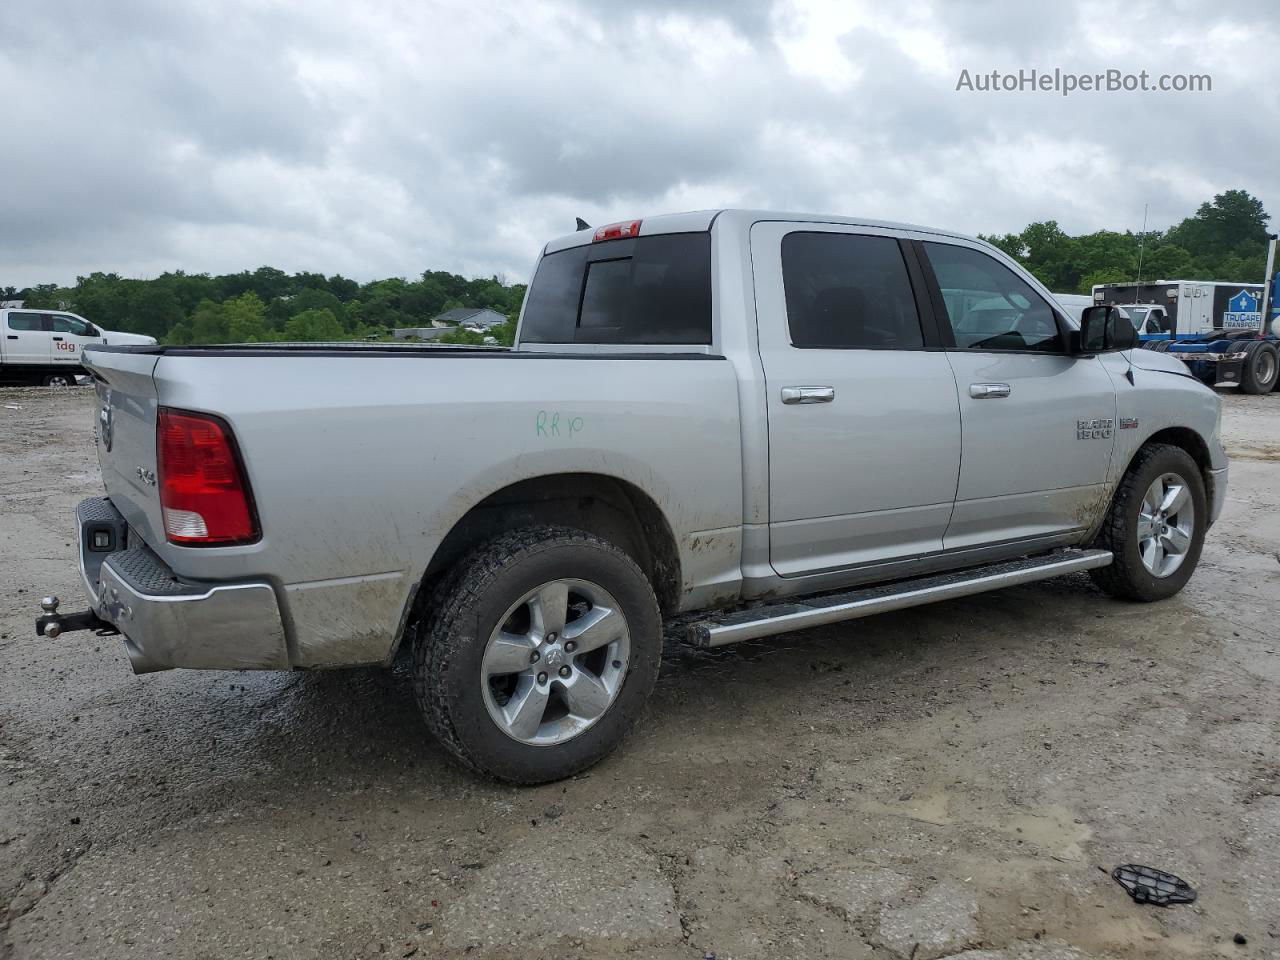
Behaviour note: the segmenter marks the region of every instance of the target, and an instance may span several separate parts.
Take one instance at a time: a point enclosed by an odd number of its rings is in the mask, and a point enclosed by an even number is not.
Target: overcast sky
[[[1140,227],[1146,202],[1152,227],[1166,228],[1217,192],[1239,186],[1258,196],[1280,219],[1280,4],[1274,0],[1175,0],[1163,3],[800,0],[565,2],[262,0],[4,0],[0,5],[0,73],[4,122],[0,166],[0,285],[63,282],[97,269],[147,277],[168,269],[225,272],[268,264],[369,279],[436,269],[525,280],[541,245],[582,217],[592,223],[704,207],[749,206],[862,215],[986,233],[1020,230],[1030,220],[1057,219],[1069,232]],[[1115,70],[1211,74],[1210,93],[984,93],[955,90],[960,74],[1056,68],[1082,73]]]

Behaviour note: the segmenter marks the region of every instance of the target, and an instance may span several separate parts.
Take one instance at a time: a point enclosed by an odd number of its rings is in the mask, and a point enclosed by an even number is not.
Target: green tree
[[[23,300],[25,306],[37,309],[63,309],[65,303],[70,301],[71,291],[60,287],[56,284],[41,284],[21,290],[19,299]]]
[[[1102,269],[1084,276],[1076,291],[1057,291],[1061,292],[1068,292],[1089,293],[1095,285],[1119,283],[1126,282],[1133,279],[1131,275],[1127,274],[1122,271],[1113,269]]]
[[[285,339],[289,341],[329,341],[342,340],[345,335],[341,325],[332,312],[326,309],[312,309],[295,314],[286,322],[284,330]]]
[[[210,300],[204,300],[199,303],[190,318],[190,342],[197,344],[214,344],[227,342],[230,338],[228,317],[224,305]]]
[[[484,344],[484,335],[478,332],[460,327],[455,327],[434,341],[441,343],[479,346]]]
[[[1153,279],[1184,279],[1192,273],[1192,258],[1188,251],[1182,247],[1172,243],[1164,243],[1148,249],[1144,255],[1142,269],[1143,276]]]
[[[173,327],[184,319],[182,305],[171,288],[156,282],[135,282],[136,286],[131,292],[129,307],[130,330],[159,338],[165,337]]]
[[[1243,246],[1246,256],[1250,248],[1265,247],[1268,235],[1267,224],[1270,218],[1260,200],[1239,189],[1234,189],[1215,196],[1213,200],[1202,204],[1194,216],[1186,219],[1168,231],[1168,239],[1199,256],[1224,257],[1232,251],[1240,252]]]
[[[986,235],[978,234],[978,238],[991,244],[1015,259],[1021,260],[1025,255],[1025,245],[1020,234]]]
[[[329,310],[340,323],[345,325],[346,319],[346,311],[342,302],[332,293],[328,289],[309,287],[300,291],[287,301],[289,317],[306,311],[320,309]],[[321,282],[325,279],[321,276]]]
[[[236,298],[228,301],[223,305],[227,326],[227,342],[238,343],[262,342],[271,339],[271,332],[268,327],[265,308],[261,300],[256,293],[249,291]]]

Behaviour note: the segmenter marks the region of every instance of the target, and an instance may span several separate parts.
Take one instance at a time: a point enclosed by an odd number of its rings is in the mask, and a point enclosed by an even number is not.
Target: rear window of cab
[[[539,263],[527,298],[520,336],[524,343],[710,344],[712,328],[710,232],[657,235],[587,244],[548,254]]]

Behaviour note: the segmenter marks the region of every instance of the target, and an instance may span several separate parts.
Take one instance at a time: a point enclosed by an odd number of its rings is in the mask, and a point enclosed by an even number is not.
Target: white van
[[[86,373],[81,365],[83,349],[91,345],[154,345],[157,341],[154,337],[105,330],[77,315],[68,312],[18,308],[0,309],[0,381],[11,383],[55,385],[73,385],[77,376]]]

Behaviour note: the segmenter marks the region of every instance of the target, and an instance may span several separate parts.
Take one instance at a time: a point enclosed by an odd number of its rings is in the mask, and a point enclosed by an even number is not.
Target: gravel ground
[[[133,677],[118,639],[74,634],[52,643],[33,636],[39,596],[54,591],[70,610],[82,605],[71,541],[74,503],[101,490],[91,438],[92,398],[88,388],[0,391],[0,957],[408,957],[935,958],[1046,960],[1093,957],[1280,957],[1280,398],[1225,395],[1224,431],[1233,462],[1229,502],[1187,590],[1154,607],[1108,601],[1080,576],[707,653],[671,647],[646,722],[616,755],[581,778],[532,790],[497,786],[461,772],[425,734],[402,670],[279,674],[174,672]],[[1138,907],[1104,872],[1129,861],[1170,869],[1200,889],[1194,906]]]

